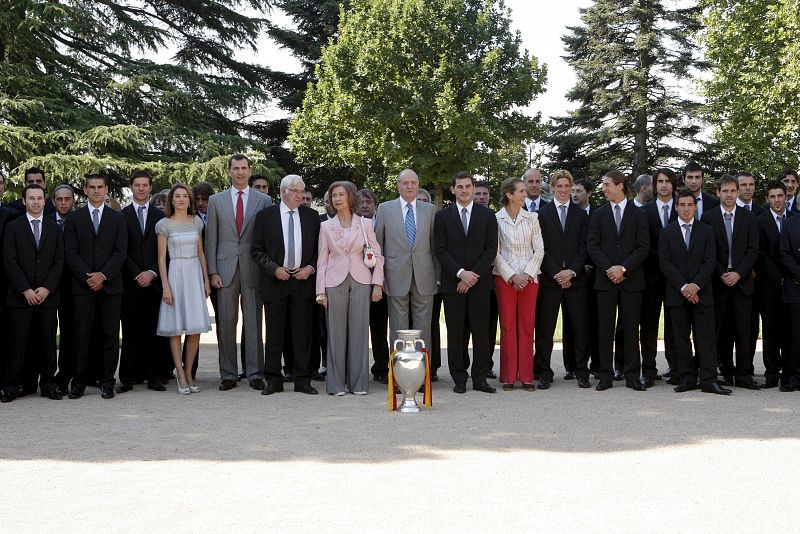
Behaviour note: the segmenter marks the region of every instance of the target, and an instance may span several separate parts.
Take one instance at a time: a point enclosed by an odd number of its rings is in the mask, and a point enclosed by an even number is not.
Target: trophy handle
[[[418,342],[421,346],[421,349],[426,349],[426,344],[425,346],[424,340],[420,339],[416,339],[418,340],[415,340],[415,347]]]

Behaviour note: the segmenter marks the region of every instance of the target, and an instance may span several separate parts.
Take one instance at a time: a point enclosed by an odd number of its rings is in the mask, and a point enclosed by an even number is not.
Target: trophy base
[[[423,411],[417,403],[416,403],[415,399],[411,399],[404,399],[402,403],[398,407],[396,411],[400,412],[409,413],[415,413]]]

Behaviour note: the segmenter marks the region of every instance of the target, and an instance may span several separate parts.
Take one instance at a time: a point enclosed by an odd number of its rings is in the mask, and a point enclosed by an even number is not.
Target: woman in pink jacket
[[[353,183],[346,181],[336,181],[329,187],[328,194],[336,215],[321,224],[316,282],[317,302],[325,306],[328,329],[327,364],[327,377],[326,390],[328,394],[342,396],[348,390],[359,396],[367,393],[369,379],[369,322],[370,300],[377,302],[382,298],[384,278],[383,271],[384,260],[370,220],[356,215],[357,188]],[[366,242],[370,246],[375,267],[370,268],[365,263]]]

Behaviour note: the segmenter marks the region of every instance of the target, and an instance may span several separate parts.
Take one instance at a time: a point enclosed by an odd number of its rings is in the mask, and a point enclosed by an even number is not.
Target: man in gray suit
[[[431,338],[430,324],[434,297],[437,290],[438,264],[434,256],[434,217],[436,209],[433,204],[416,201],[420,183],[417,175],[412,169],[405,169],[396,177],[400,198],[379,204],[377,215],[376,235],[385,259],[384,270],[391,340],[397,339],[397,330],[409,328],[409,318],[415,329],[420,329],[426,346],[430,346]]]
[[[243,335],[245,339],[245,370],[251,387],[260,391],[263,387],[264,354],[262,339],[262,308],[259,293],[259,271],[250,254],[253,230],[252,222],[257,212],[270,205],[271,201],[267,196],[249,187],[248,181],[252,173],[249,158],[239,153],[228,159],[228,172],[233,186],[211,196],[208,203],[205,250],[211,287],[217,288],[218,315],[216,319],[219,344],[219,361],[221,380],[220,391],[231,390],[237,383],[236,334],[240,299],[243,315]]]

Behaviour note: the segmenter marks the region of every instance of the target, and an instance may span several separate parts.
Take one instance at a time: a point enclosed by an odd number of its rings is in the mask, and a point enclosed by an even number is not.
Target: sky
[[[536,99],[529,108],[531,113],[542,112],[544,118],[561,115],[571,109],[570,103],[563,97],[576,81],[574,73],[561,57],[564,52],[561,36],[566,33],[566,26],[580,24],[579,8],[589,6],[591,0],[559,0],[555,2],[540,0],[506,0],[506,5],[511,9],[512,21],[512,29],[520,31],[524,48],[541,62],[548,65],[547,91]],[[242,59],[261,62],[276,70],[294,72],[298,70],[297,63],[289,53],[279,48],[269,40],[265,39],[260,45],[257,55],[252,58],[243,55]],[[281,12],[274,12],[269,18],[277,24],[288,26],[292,22]],[[280,111],[273,109],[268,113],[280,115]]]

